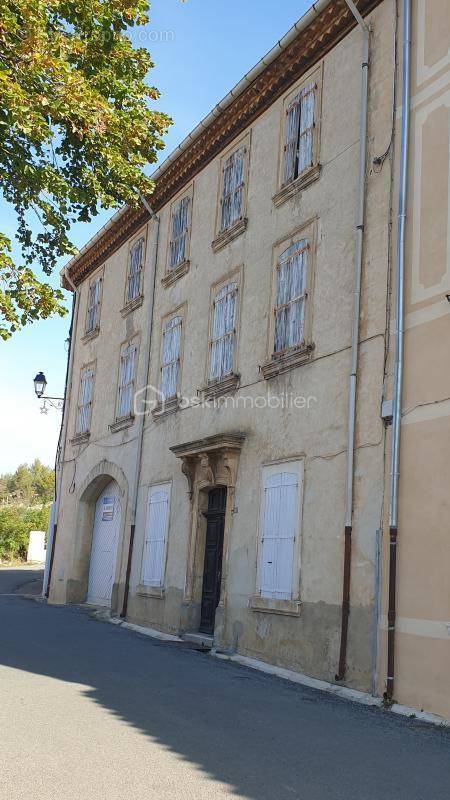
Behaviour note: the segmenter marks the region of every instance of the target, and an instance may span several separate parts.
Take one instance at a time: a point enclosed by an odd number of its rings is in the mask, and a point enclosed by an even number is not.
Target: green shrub
[[[0,508],[0,559],[5,561],[18,559],[26,560],[28,545],[29,534],[31,530],[47,531],[50,508],[49,504],[39,507],[12,506]]]

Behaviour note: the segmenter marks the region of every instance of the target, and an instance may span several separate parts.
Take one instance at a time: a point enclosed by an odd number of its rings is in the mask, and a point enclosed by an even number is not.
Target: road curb
[[[439,728],[450,729],[450,719],[397,703],[386,708],[382,698],[368,693],[324,681],[252,658],[235,654],[224,653],[213,649],[210,653],[212,657],[225,661],[229,661],[297,684],[302,685],[347,701],[356,703],[367,707],[382,708],[397,715],[416,720]],[[93,612],[93,617],[101,621],[105,621],[142,635],[162,641],[175,642],[182,642],[183,638],[151,628],[127,622],[116,617],[111,617],[109,613],[102,610]]]
[[[101,610],[99,611],[95,611],[90,615],[99,621],[103,621],[148,637],[162,641],[175,642],[180,642],[183,640],[179,637],[163,632],[156,629],[138,625],[133,623],[130,623],[117,617],[111,617],[108,611]]]
[[[450,719],[400,704],[396,703],[389,707],[385,707],[382,698],[360,691],[341,686],[317,679],[255,659],[235,654],[229,654],[211,651],[211,655],[222,660],[231,661],[256,670],[332,695],[341,699],[371,707],[384,708],[392,713],[442,728],[450,728]]]

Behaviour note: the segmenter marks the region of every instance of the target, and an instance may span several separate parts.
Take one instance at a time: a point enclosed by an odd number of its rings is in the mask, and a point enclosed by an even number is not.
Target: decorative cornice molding
[[[236,450],[240,451],[247,435],[243,432],[237,432],[235,433],[229,433],[217,434],[209,437],[178,445],[173,446],[169,448],[174,455],[180,458],[196,456],[208,452],[217,452],[223,450]]]
[[[336,0],[328,6],[280,54],[211,124],[173,161],[167,167],[158,180],[151,198],[152,209],[157,212],[165,205],[215,157],[288,89],[297,80],[331,50],[357,24],[344,0]],[[70,269],[71,280],[77,285],[99,266],[140,228],[149,220],[149,213],[143,206],[127,208],[117,221],[79,257]],[[383,0],[356,0],[357,9],[365,16]],[[63,276],[63,285],[70,290],[67,280]]]
[[[194,491],[209,486],[222,485],[233,489],[236,484],[239,459],[241,448],[246,437],[244,433],[219,434],[169,448],[182,462],[182,472],[187,478],[189,489],[189,495],[192,501],[194,495]]]

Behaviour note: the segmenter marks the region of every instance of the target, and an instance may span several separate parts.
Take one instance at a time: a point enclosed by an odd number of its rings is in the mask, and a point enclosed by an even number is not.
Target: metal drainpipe
[[[133,494],[131,504],[131,517],[130,538],[128,551],[123,603],[120,616],[126,619],[127,612],[131,571],[138,497],[138,491],[141,468],[144,430],[145,413],[141,413],[138,419],[138,440],[133,488]],[[153,278],[151,291],[150,312],[147,322],[147,334],[145,352],[142,356],[145,358],[144,411],[146,407],[150,362],[150,352],[152,336],[152,327],[156,282],[157,263],[159,239],[160,219],[155,213],[144,197],[141,197],[141,201],[149,213],[155,224],[153,251],[151,262],[151,275],[153,272]]]
[[[48,567],[44,572],[43,596],[48,598],[50,593],[52,572],[54,559],[57,531],[62,479],[62,475],[69,413],[70,389],[72,382],[72,373],[74,349],[74,334],[77,329],[77,325],[79,305],[79,296],[75,285],[72,281],[66,269],[65,276],[73,291],[72,312],[69,333],[69,348],[67,360],[62,418],[55,462],[55,495],[53,516],[54,521],[51,540],[48,544]],[[58,472],[58,462],[62,457],[62,463]]]
[[[344,542],[343,592],[341,618],[341,640],[338,672],[335,677],[338,682],[345,678],[346,671],[348,628],[350,605],[353,500],[354,486],[354,464],[356,400],[358,365],[361,283],[365,209],[365,188],[367,153],[368,93],[369,52],[370,30],[352,0],[345,0],[363,33],[363,49],[361,91],[360,136],[358,190],[356,229],[356,241],[353,314],[351,346],[351,367],[349,381],[349,403],[347,453],[347,483]]]
[[[398,500],[402,393],[404,329],[404,283],[405,261],[405,233],[406,225],[409,157],[411,36],[411,0],[403,0],[403,64],[402,87],[402,107],[399,198],[398,207],[396,281],[396,353],[393,407],[393,421],[391,455],[390,503],[389,523],[390,535],[388,630],[388,641],[386,699],[392,700],[394,688],[394,660],[396,608],[397,543],[398,539]]]

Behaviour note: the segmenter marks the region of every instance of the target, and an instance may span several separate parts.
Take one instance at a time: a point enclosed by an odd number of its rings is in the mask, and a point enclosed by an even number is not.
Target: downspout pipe
[[[160,218],[155,213],[145,198],[141,196],[141,201],[148,212],[154,225],[152,244],[151,264],[150,268],[151,284],[150,313],[146,321],[147,331],[143,356],[145,365],[145,371],[143,391],[143,408],[138,417],[137,449],[135,463],[135,471],[133,485],[133,492],[131,500],[131,512],[130,535],[128,550],[123,602],[120,616],[125,619],[127,615],[134,540],[138,498],[138,493],[141,469],[145,419],[146,413],[150,363],[150,355],[152,336],[156,281],[159,240]]]
[[[53,523],[50,540],[47,546],[48,554],[44,573],[43,590],[43,597],[49,598],[55,551],[57,532],[63,469],[69,412],[70,388],[72,384],[72,375],[74,351],[74,334],[77,329],[79,298],[76,286],[72,281],[66,267],[63,273],[73,292],[71,319],[69,331],[69,346],[67,359],[62,417],[55,461],[55,493],[53,513]]]
[[[344,541],[343,592],[342,597],[340,650],[338,671],[335,677],[336,681],[344,680],[346,672],[348,628],[350,609],[351,567],[352,547],[352,529],[354,489],[355,434],[356,412],[356,400],[358,369],[361,286],[364,231],[365,217],[365,191],[367,155],[368,97],[370,30],[352,0],[345,0],[356,20],[363,34],[363,48],[361,84],[360,137],[357,201],[355,258],[353,300],[353,314],[351,338],[351,364],[349,380],[348,434],[347,443],[347,481]]]
[[[400,467],[400,443],[403,373],[404,325],[405,238],[407,214],[407,202],[409,159],[410,109],[411,37],[411,0],[403,0],[403,52],[400,169],[397,232],[396,288],[396,353],[393,404],[393,420],[391,454],[390,499],[389,522],[390,538],[389,579],[388,632],[386,699],[392,701],[394,688],[395,660],[396,590],[397,566],[398,519],[398,498]]]

